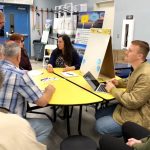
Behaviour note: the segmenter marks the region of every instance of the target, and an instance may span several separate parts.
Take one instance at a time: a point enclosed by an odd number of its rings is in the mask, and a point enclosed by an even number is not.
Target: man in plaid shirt
[[[14,42],[11,41],[4,44],[5,49],[4,51],[5,59],[1,61],[0,62],[1,69],[3,72],[4,76],[4,80],[2,88],[0,91],[0,107],[6,108],[11,112],[19,115],[23,117],[25,117],[26,112],[27,108],[27,102],[31,102],[36,104],[39,106],[43,107],[47,105],[53,94],[55,90],[55,89],[52,85],[48,85],[43,93],[40,90],[34,83],[25,70],[20,70],[19,67],[20,60],[21,54],[21,50],[19,46]],[[28,120],[34,130],[35,130],[38,141],[43,142],[45,141],[50,133],[52,128],[52,124],[48,119],[30,118],[26,120]]]

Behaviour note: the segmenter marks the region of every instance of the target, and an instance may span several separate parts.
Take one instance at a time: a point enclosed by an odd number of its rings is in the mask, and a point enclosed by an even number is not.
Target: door
[[[30,44],[30,21],[29,17],[30,17],[29,15],[30,7],[26,5],[20,5],[6,4],[8,5],[4,5],[3,10],[3,11],[5,15],[5,22],[4,31],[6,36],[7,34],[5,33],[16,33],[23,34],[25,37],[25,47],[29,56],[30,56],[31,52],[30,47],[31,49]],[[5,37],[4,37],[5,39],[7,38]]]

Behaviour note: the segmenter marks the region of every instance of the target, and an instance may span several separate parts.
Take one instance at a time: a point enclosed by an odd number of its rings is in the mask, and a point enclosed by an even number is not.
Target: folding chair
[[[52,52],[52,50],[53,50],[58,47],[56,46],[58,45],[54,45],[46,44],[44,50],[43,63],[43,67],[46,67],[49,60],[50,56]]]

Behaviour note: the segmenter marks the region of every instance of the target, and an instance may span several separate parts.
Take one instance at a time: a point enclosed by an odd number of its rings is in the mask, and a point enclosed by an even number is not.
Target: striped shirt
[[[42,96],[42,92],[40,90],[35,84],[29,76],[25,70],[21,70],[12,64],[11,62],[4,60],[5,61],[0,61],[0,65],[4,75],[4,80],[2,88],[0,90],[0,107],[3,107],[9,109],[10,112],[17,114],[21,116],[25,116],[27,108],[27,101],[30,102],[34,103],[37,100]]]

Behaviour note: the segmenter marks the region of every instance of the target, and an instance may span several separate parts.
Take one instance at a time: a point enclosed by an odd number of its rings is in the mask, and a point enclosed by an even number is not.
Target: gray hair
[[[1,43],[0,46],[0,54],[4,54],[4,47]]]
[[[6,57],[10,57],[17,56],[19,54],[20,50],[20,48],[18,44],[12,41],[8,42],[7,41],[4,45],[5,51],[4,49],[4,54]]]

